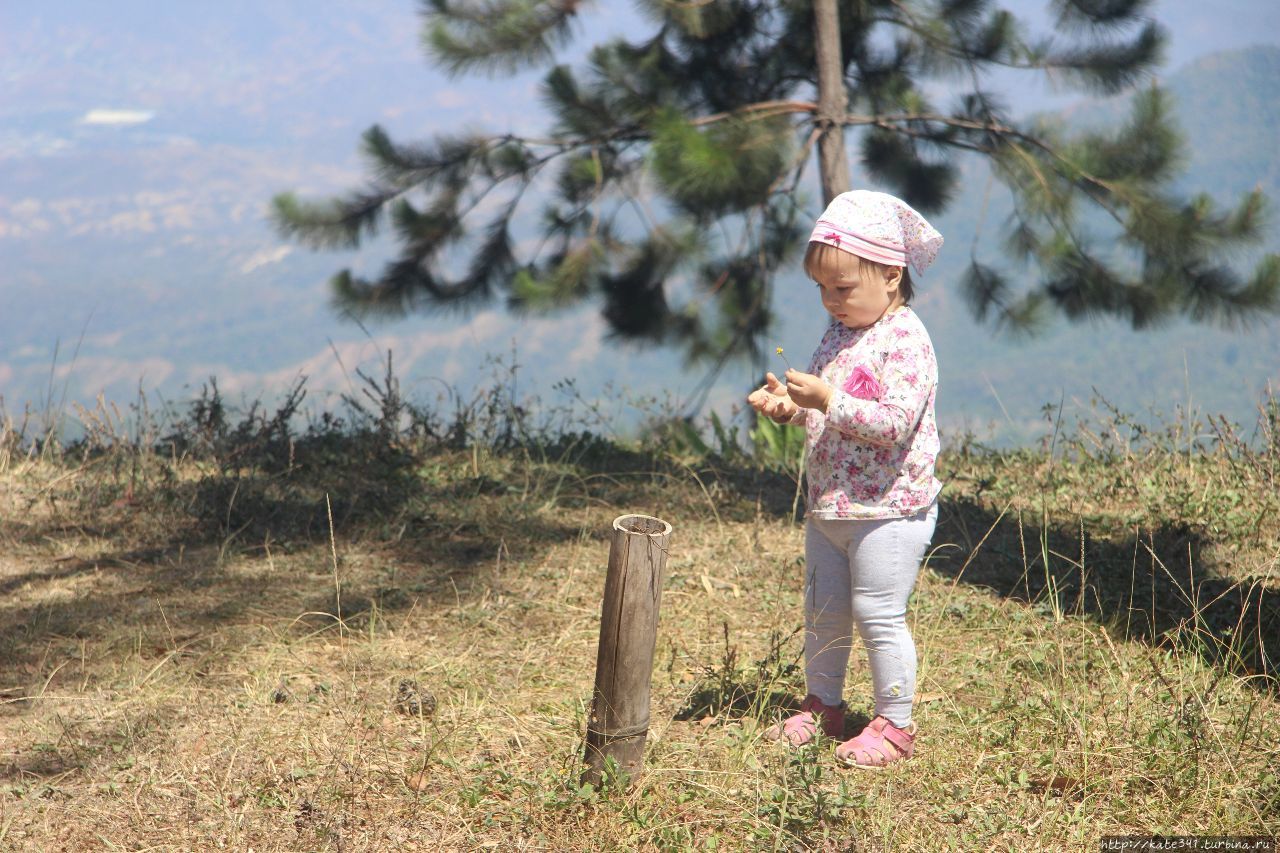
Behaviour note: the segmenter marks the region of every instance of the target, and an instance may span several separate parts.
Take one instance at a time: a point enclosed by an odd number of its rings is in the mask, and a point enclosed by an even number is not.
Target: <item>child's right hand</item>
[[[748,395],[747,401],[753,408],[768,417],[778,420],[790,419],[798,410],[796,404],[791,400],[785,383],[778,379],[773,373],[766,373],[766,385]]]

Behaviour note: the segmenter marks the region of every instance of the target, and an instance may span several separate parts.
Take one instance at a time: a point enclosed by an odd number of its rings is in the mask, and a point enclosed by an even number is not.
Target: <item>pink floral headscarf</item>
[[[892,266],[911,266],[919,275],[933,262],[944,238],[916,211],[900,199],[885,193],[857,189],[837,196],[818,219],[810,241],[831,245],[867,259]]]

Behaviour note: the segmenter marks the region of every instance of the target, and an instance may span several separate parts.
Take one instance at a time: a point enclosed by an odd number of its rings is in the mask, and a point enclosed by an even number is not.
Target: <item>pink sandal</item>
[[[859,735],[841,744],[836,751],[836,761],[846,766],[862,769],[882,769],[893,763],[911,758],[914,750],[915,728],[914,722],[906,729],[899,728],[882,716],[876,716]]]
[[[823,734],[834,739],[838,739],[843,736],[845,703],[841,703],[837,706],[826,705],[814,695],[810,694],[802,702],[798,713],[765,730],[764,737],[769,740],[779,740],[784,737],[793,746],[802,746],[812,741],[816,735],[820,723]]]

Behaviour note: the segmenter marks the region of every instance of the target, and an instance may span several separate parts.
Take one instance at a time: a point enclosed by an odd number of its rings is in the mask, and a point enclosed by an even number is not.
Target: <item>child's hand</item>
[[[747,399],[748,403],[755,409],[765,415],[778,421],[791,418],[799,409],[789,398],[787,387],[770,371],[766,376],[766,385],[750,394]]]
[[[785,386],[772,372],[766,374],[766,385],[752,392],[747,398],[747,402],[758,411],[764,411],[766,406],[771,406],[778,397],[783,397],[787,394]]]
[[[801,372],[790,368],[785,374],[787,382],[786,388],[790,399],[796,404],[803,407],[816,409],[825,412],[829,400],[833,392],[831,386],[817,376]]]

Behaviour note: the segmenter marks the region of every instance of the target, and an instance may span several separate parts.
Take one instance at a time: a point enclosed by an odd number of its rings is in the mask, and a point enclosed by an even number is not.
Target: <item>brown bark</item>
[[[843,128],[848,106],[848,98],[843,77],[843,68],[837,0],[814,0],[814,10],[816,57],[819,98],[816,124],[821,132],[818,142],[819,171],[824,204],[828,203],[836,196],[851,189],[851,177],[845,145]]]

